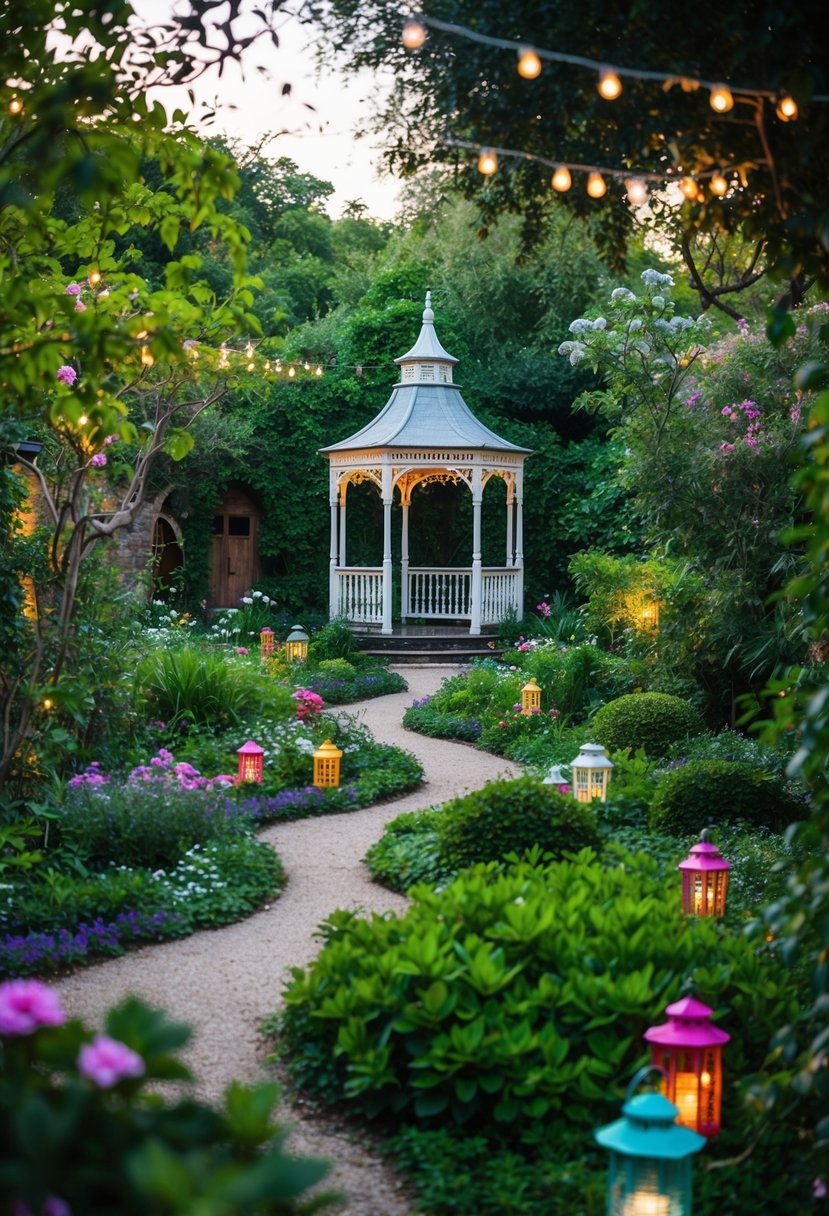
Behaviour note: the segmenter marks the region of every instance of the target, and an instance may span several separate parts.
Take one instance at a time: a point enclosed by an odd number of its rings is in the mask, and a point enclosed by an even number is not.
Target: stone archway
[[[184,566],[184,554],[181,543],[181,531],[177,523],[170,516],[159,513],[154,521],[152,544],[153,599],[164,599],[168,596],[173,583],[175,572]]]

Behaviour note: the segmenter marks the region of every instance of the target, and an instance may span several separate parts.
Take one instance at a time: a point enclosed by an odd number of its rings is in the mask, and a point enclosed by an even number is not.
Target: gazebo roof
[[[503,439],[477,419],[462,398],[459,387],[451,382],[451,366],[459,361],[444,350],[436,336],[429,292],[427,294],[422,327],[418,340],[409,352],[394,361],[401,366],[402,379],[392,390],[390,398],[379,414],[363,428],[345,439],[320,449],[321,453],[331,454],[366,448],[422,448],[431,450],[442,447],[485,449],[503,452],[528,454],[532,451]]]

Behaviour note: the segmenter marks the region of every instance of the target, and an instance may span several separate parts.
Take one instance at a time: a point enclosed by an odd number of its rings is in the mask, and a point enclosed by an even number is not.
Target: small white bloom
[[[652,300],[654,307],[659,308],[664,308],[666,303],[665,298],[659,295],[655,295]]]
[[[250,597],[242,597],[241,602],[246,605],[250,605],[253,603],[253,599]]]
[[[258,590],[256,590],[252,592],[252,596],[254,599],[257,598],[262,598],[262,592]]]
[[[635,318],[630,321],[629,328],[629,332],[635,332],[639,331],[642,327],[642,322],[641,318]]]
[[[601,331],[607,329],[607,322],[605,318],[599,317],[592,322],[592,329],[595,331]]]
[[[621,287],[613,290],[610,297],[612,302],[629,302],[635,300],[635,294],[626,288]]]
[[[592,327],[592,324],[590,320],[585,318],[580,318],[573,321],[569,327],[569,332],[576,334],[583,334],[591,331]]]

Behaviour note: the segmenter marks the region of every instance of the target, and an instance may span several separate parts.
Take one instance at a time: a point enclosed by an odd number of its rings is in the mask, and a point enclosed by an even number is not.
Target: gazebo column
[[[406,619],[409,611],[408,582],[409,560],[409,515],[410,499],[405,493],[402,502],[401,529],[401,616]]]
[[[346,528],[346,503],[347,485],[344,484],[341,497],[339,516],[339,549],[338,562],[340,567],[344,567],[347,565],[346,552],[346,541],[347,537]]]
[[[332,468],[330,474],[330,551],[329,574],[329,618],[333,620],[339,615],[339,592],[337,568],[338,550],[337,546],[338,530],[338,510],[339,492],[335,470]]]
[[[515,494],[516,502],[516,540],[515,563],[516,572],[515,585],[515,598],[514,607],[519,620],[523,615],[524,589],[523,522],[523,468],[518,468],[516,472]]]
[[[391,516],[393,497],[393,471],[390,465],[385,465],[382,470],[383,534],[382,595],[382,634],[392,634],[392,608],[393,582],[391,536]]]
[[[482,468],[478,465],[474,465],[472,471],[473,526],[472,580],[471,591],[471,612],[470,635],[477,635],[481,634],[482,608],[482,563],[481,528],[483,483],[482,482]]]
[[[513,542],[514,526],[514,482],[509,476],[506,480],[506,545],[505,566],[511,568],[514,563],[514,546]]]

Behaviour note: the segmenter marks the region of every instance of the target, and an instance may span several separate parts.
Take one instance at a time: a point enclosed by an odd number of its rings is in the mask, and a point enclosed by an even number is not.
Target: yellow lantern
[[[313,784],[319,788],[336,787],[340,785],[340,763],[343,753],[327,738],[314,754],[314,769]]]
[[[521,695],[521,711],[522,715],[528,715],[540,712],[541,702],[541,689],[537,684],[536,677],[531,677],[528,683],[522,688]]]
[[[612,770],[614,766],[607,756],[604,748],[600,745],[588,743],[581,746],[578,756],[572,761],[572,787],[575,800],[582,802],[592,802],[596,797],[605,802]]]
[[[646,631],[658,631],[659,625],[659,601],[651,597],[642,600],[641,615],[641,621],[642,629]]]
[[[303,662],[307,659],[309,636],[299,625],[295,625],[288,637],[285,644],[286,658],[291,662]]]

